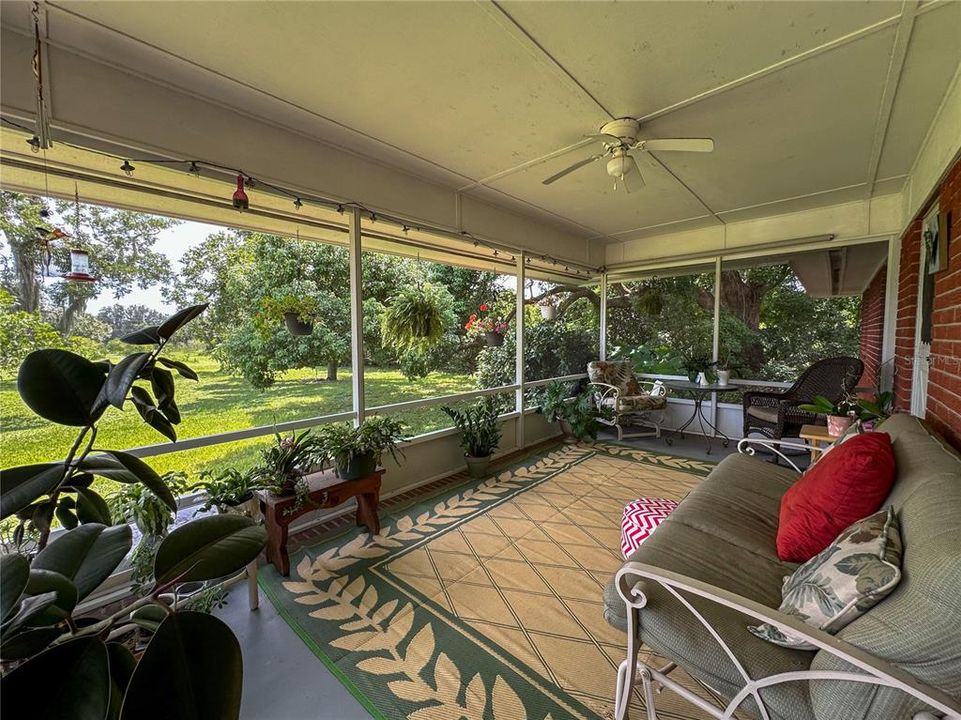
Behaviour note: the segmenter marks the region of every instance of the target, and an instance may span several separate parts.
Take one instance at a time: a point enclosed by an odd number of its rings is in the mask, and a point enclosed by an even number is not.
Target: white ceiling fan
[[[606,169],[608,174],[615,179],[614,188],[619,182],[627,192],[644,186],[644,182],[632,151],[667,151],[712,152],[714,148],[714,140],[707,138],[678,138],[638,139],[640,122],[633,118],[621,118],[607,123],[602,126],[599,133],[588,136],[602,141],[605,147],[604,151],[584,159],[572,165],[544,180],[543,185],[549,185],[571,173],[600,159],[608,158]]]

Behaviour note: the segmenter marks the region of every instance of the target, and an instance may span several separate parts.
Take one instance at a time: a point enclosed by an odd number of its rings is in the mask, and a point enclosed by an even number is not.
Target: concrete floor
[[[246,583],[241,583],[230,589],[227,607],[216,611],[216,615],[231,627],[240,641],[244,663],[244,678],[241,716],[242,720],[367,720],[370,715],[292,630],[262,593],[259,610],[249,611]]]
[[[272,604],[261,594],[260,609],[248,611],[246,583],[241,583],[230,590],[227,607],[217,611],[217,615],[231,626],[240,641],[244,658],[244,690],[241,717],[245,720],[362,720],[371,716],[326,668],[278,614]],[[718,462],[726,456],[737,451],[735,440],[726,448],[718,441],[713,442],[710,454],[706,452],[706,438],[696,435],[685,435],[684,439],[672,436],[672,445],[668,446],[664,438],[638,438],[624,440],[629,444],[646,449],[696,459]],[[616,433],[603,430],[600,437],[603,441],[616,439]],[[805,455],[795,457],[795,462],[807,460]]]

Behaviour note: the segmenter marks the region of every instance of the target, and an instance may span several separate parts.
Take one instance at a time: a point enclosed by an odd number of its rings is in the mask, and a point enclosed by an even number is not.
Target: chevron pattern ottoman
[[[656,529],[661,522],[677,507],[678,503],[671,500],[659,498],[640,498],[627,504],[624,509],[621,524],[621,550],[626,560]]]

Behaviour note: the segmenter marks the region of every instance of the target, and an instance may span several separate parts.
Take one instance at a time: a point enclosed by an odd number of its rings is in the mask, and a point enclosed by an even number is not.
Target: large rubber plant
[[[391,346],[402,352],[407,351],[422,352],[428,350],[435,345],[443,338],[445,333],[455,322],[452,296],[445,287],[429,283],[420,283],[402,288],[391,300],[381,319],[381,325],[384,344]]]
[[[132,532],[128,524],[114,525],[106,502],[90,485],[96,475],[120,483],[141,483],[176,512],[178,502],[162,478],[142,460],[125,452],[95,448],[98,424],[107,409],[133,404],[142,420],[172,441],[181,418],[175,399],[174,373],[195,381],[198,375],[188,366],[161,354],[174,333],[207,309],[204,304],[179,311],[157,326],[147,327],[122,339],[142,348],[116,363],[92,361],[62,349],[32,351],[22,362],[17,388],[26,405],[44,420],[78,428],[78,435],[63,460],[5,469],[0,476],[0,517],[16,521],[19,539],[28,527],[39,533],[36,548],[27,554],[11,553],[0,556],[0,654],[4,671],[0,686],[0,714],[7,717],[98,719],[168,718],[229,720],[239,717],[243,662],[238,641],[223,621],[204,613],[179,611],[160,598],[183,583],[217,579],[237,571],[257,557],[267,541],[264,529],[240,515],[218,515],[194,520],[174,530],[159,544],[154,563],[154,583],[147,594],[102,617],[81,617],[76,608],[116,570],[130,550]],[[134,633],[147,635],[146,647],[135,657],[128,642]],[[54,516],[64,529],[51,540]]]

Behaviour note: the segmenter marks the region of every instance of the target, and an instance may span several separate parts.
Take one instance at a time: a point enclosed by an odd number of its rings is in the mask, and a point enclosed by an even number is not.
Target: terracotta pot
[[[501,333],[493,332],[488,332],[484,335],[488,346],[497,347],[503,345],[504,337]]]
[[[338,466],[337,473],[342,480],[354,480],[369,476],[376,470],[376,459],[373,451],[359,455],[352,455],[349,460],[346,466]]]
[[[558,312],[558,307],[553,305],[540,305],[539,308],[543,319],[548,320],[552,320],[556,319]]]
[[[312,334],[313,328],[313,324],[309,322],[303,322],[295,312],[286,312],[284,315],[284,321],[287,329],[292,335],[299,336],[304,336]]]
[[[488,469],[491,462],[491,455],[483,457],[476,457],[465,455],[469,475],[474,478],[484,478],[488,473]]]
[[[827,424],[828,434],[834,437],[839,437],[845,433],[852,423],[853,419],[849,415],[841,416],[827,415]]]

